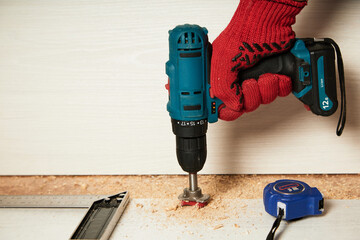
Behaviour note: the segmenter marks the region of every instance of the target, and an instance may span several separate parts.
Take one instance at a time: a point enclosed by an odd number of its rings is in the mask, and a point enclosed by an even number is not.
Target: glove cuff
[[[296,7],[302,8],[307,5],[307,0],[240,0],[243,2],[256,2],[261,1],[274,2],[283,4]]]
[[[280,41],[287,41],[295,36],[294,32],[291,30],[291,26],[295,23],[295,18],[298,14],[306,5],[308,1],[282,0],[242,0],[239,5],[234,15],[226,29],[221,33],[230,37],[240,39],[243,41],[249,41],[259,43]]]

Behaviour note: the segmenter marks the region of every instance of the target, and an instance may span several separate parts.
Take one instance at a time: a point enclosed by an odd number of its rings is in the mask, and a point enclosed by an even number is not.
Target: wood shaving
[[[137,202],[136,207],[141,208],[143,208],[143,204],[138,203]]]
[[[166,208],[165,210],[168,211],[175,211],[179,208],[179,204],[176,205],[171,207]]]
[[[222,224],[218,224],[220,225],[217,225],[212,229],[216,230],[224,227],[224,225]]]

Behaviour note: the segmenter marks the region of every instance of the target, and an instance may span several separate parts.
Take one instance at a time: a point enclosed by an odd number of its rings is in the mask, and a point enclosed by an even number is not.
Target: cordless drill
[[[206,139],[208,123],[218,122],[218,108],[223,102],[211,94],[210,77],[210,69],[212,48],[207,36],[207,30],[197,25],[180,25],[169,31],[169,60],[166,64],[166,73],[169,77],[168,82],[165,86],[169,93],[169,100],[167,104],[167,109],[171,118],[173,132],[176,136],[176,151],[178,161],[183,170],[189,173],[189,188],[185,188],[183,193],[178,196],[182,205],[197,205],[201,207],[206,205],[211,197],[207,194],[203,194],[197,183],[197,174],[203,167],[207,156]],[[282,54],[266,58],[250,69],[239,72],[237,81],[241,84],[245,79],[256,78],[265,73],[275,73],[287,75],[292,78],[293,94],[301,101],[308,106],[313,113],[322,116],[331,116],[336,110],[338,105],[336,89],[335,60],[334,47],[337,54],[338,66],[342,103],[342,109],[336,134],[340,135],[345,125],[345,91],[344,74],[340,51],[336,43],[330,39],[317,40],[313,39],[296,39],[291,50]]]
[[[210,97],[210,73],[211,45],[208,40],[207,30],[197,25],[185,25],[178,26],[169,32],[169,60],[166,64],[166,73],[169,78],[166,88],[169,92],[169,100],[167,106],[171,119],[173,132],[176,136],[176,151],[178,161],[183,170],[189,173],[189,188],[185,188],[183,193],[178,197],[181,201],[182,205],[192,205],[205,206],[209,200],[210,196],[202,193],[201,189],[197,186],[197,174],[203,167],[207,156],[206,135],[208,124],[218,120],[218,107],[222,102],[218,99]]]

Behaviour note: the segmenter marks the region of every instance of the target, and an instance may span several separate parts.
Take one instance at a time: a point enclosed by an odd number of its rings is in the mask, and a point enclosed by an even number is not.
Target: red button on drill
[[[167,89],[169,93],[170,89],[170,85],[169,80],[168,78],[168,82],[169,83],[165,84],[166,91]]]

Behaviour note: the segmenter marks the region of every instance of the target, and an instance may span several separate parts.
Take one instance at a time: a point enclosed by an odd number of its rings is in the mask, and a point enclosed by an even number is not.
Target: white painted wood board
[[[171,131],[170,119],[166,111],[167,93],[164,87],[166,81],[165,66],[168,56],[168,30],[179,24],[195,23],[208,28],[211,42],[228,23],[239,1],[192,1],[188,0],[176,1],[159,0],[149,1],[94,1],[1,0],[0,5],[0,154],[0,175],[64,174],[178,174],[183,172],[177,163],[175,152],[175,139]],[[359,53],[360,37],[360,0],[312,0],[299,17],[294,28],[298,37],[332,37],[341,46],[345,65],[348,106],[348,118],[343,136],[337,138],[335,131],[339,113],[327,118],[318,117],[305,110],[300,102],[292,96],[278,100],[230,123],[221,121],[208,127],[208,158],[202,173],[360,173],[360,109]]]
[[[211,239],[265,239],[274,221],[273,217],[264,212],[262,199],[244,200],[239,199],[223,200],[230,205],[233,213],[227,219],[212,221],[207,220],[201,221],[192,218],[177,220],[166,217],[166,211],[160,211],[153,214],[149,210],[153,208],[153,204],[167,199],[132,199],[129,204],[113,233],[111,240],[122,239]],[[56,240],[63,240],[69,238],[87,210],[84,209],[0,209],[0,239],[35,240],[49,239]],[[282,221],[277,233],[277,239],[308,240],[318,239],[335,240],[341,239],[352,240],[358,240],[360,205],[360,200],[326,200],[326,211],[323,216],[311,217],[291,222]],[[136,204],[141,204],[144,208],[139,208]],[[224,226],[218,229],[213,229],[220,225]],[[234,224],[240,226],[235,228]]]

